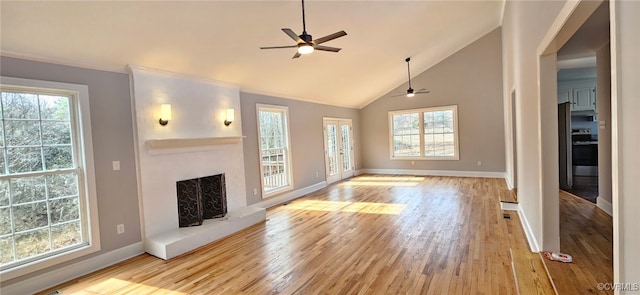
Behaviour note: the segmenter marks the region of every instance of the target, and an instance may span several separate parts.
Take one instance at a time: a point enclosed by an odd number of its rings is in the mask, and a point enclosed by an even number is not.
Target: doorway
[[[611,91],[601,85],[608,79],[600,73],[611,72],[600,66],[610,67],[610,62],[600,58],[609,55],[609,2],[582,1],[575,3],[567,3],[565,7],[575,6],[571,9],[564,9],[538,48],[539,97],[541,129],[541,156],[543,233],[542,231],[543,249],[549,251],[561,251],[574,256],[574,265],[547,264],[550,276],[555,282],[559,294],[582,294],[594,291],[592,286],[602,281],[613,281],[613,240],[611,217],[595,205],[564,191],[559,192],[558,187],[575,188],[580,176],[595,177],[597,172],[582,171],[588,169],[597,171],[599,167],[596,150],[585,153],[582,149],[593,149],[602,144],[598,137],[599,130],[597,121],[603,111],[599,108]],[[603,237],[597,242],[593,236]],[[577,268],[583,274],[577,277]],[[569,73],[570,78],[561,78]],[[588,277],[589,281],[581,280]]]
[[[596,53],[600,47],[596,50],[580,49],[584,56],[576,57],[577,48],[584,48],[575,44],[579,42],[584,43],[583,30],[593,31],[594,25],[589,24],[593,22],[608,28],[607,24],[601,23],[607,20],[608,6],[602,4],[565,45],[558,50],[557,74],[559,123],[558,127],[560,155],[560,188],[595,204],[598,196],[598,164],[599,131],[597,123],[602,102],[598,105],[596,91],[598,81],[606,78],[597,76]],[[601,37],[606,43],[608,39]]]
[[[325,149],[325,158],[326,180],[328,184],[354,176],[354,160],[352,119],[328,118],[323,118],[324,143]]]

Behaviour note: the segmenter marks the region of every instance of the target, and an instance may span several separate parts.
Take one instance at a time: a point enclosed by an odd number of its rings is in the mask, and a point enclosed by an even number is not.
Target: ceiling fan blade
[[[338,52],[342,49],[341,48],[329,47],[327,46],[317,45],[313,47],[315,48],[313,49],[323,51]]]
[[[423,90],[416,91],[415,94],[425,94],[430,93],[430,91],[425,89],[421,89]]]
[[[402,94],[393,95],[390,97],[394,97],[405,96],[408,95],[406,93],[402,93]]]
[[[304,42],[297,34],[290,29],[288,28],[282,28],[283,33],[284,32],[294,40],[299,43]]]
[[[302,55],[300,53],[296,52],[294,56],[291,58],[294,59],[298,58]]]
[[[321,44],[328,41],[341,37],[346,35],[348,34],[344,31],[340,31],[335,33],[334,33],[317,39],[313,41],[316,45]]]
[[[288,46],[278,46],[264,47],[260,47],[260,49],[274,49],[291,48],[295,48],[299,46],[296,45],[292,45]]]

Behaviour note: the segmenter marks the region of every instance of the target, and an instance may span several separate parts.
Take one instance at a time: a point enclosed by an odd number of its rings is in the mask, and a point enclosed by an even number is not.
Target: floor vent
[[[503,218],[506,219],[511,219],[511,218],[510,214],[505,214],[507,213],[503,214]]]

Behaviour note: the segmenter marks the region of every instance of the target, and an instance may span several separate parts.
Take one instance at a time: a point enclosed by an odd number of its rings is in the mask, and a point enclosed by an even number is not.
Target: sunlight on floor
[[[378,177],[362,176],[360,177],[356,177],[351,180],[348,180],[337,185],[340,186],[387,186],[410,187],[414,187],[420,184],[424,179],[424,177]]]
[[[293,203],[287,206],[288,209],[336,212],[352,212],[356,213],[379,214],[398,215],[403,211],[407,204],[382,203],[360,202],[332,201],[308,200]]]
[[[141,293],[147,294],[151,293],[156,294],[181,295],[188,294],[182,292],[141,284],[131,282],[124,280],[114,278],[110,278],[104,281],[101,281],[93,285],[89,288],[84,290],[85,292],[99,294],[120,293],[143,294]]]
[[[355,178],[354,179],[362,181],[376,181],[383,180],[402,181],[422,182],[425,178],[423,177],[415,177],[411,176],[403,177],[400,176],[396,177],[373,176],[360,176]]]

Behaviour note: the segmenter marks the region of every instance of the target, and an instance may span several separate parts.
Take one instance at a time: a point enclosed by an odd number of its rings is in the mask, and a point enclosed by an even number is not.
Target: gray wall
[[[365,107],[361,113],[361,125],[367,127],[362,129],[362,160],[364,169],[401,169],[505,172],[505,151],[502,86],[501,30],[496,29],[411,80],[413,89],[427,88],[432,92],[410,98],[389,96],[407,91],[407,84],[402,85]],[[413,166],[410,160],[390,160],[388,116],[389,111],[441,106],[458,105],[459,146],[460,156],[459,161],[445,160],[416,160]],[[482,161],[482,166],[477,165],[477,161]]]
[[[128,74],[100,71],[52,64],[5,57],[0,57],[0,74],[3,76],[88,85],[90,100],[91,124],[93,144],[100,231],[101,251],[78,259],[2,283],[8,285],[52,269],[133,244],[141,241],[136,172],[135,167],[130,91]],[[121,162],[121,171],[112,171],[112,163],[115,159]],[[124,224],[126,232],[118,236],[116,232],[116,224]]]
[[[323,127],[322,117],[350,118],[353,122],[354,136],[354,149],[356,170],[361,168],[360,153],[360,142],[361,134],[359,111],[355,109],[331,106],[256,94],[240,92],[242,119],[242,125],[244,138],[244,157],[246,181],[247,199],[247,205],[254,204],[263,200],[261,194],[261,182],[259,162],[258,139],[256,116],[256,103],[289,106],[289,124],[291,143],[294,190],[304,188],[326,180],[325,174]],[[253,188],[258,189],[258,195],[253,195]],[[315,177],[317,172],[320,177]]]

